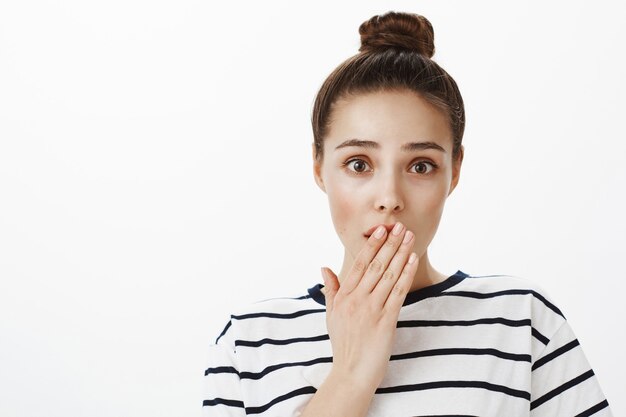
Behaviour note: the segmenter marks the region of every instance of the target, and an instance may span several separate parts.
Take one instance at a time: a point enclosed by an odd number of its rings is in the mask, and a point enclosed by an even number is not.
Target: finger
[[[332,312],[333,302],[336,294],[340,286],[337,276],[329,268],[323,267],[322,270],[323,280],[324,278],[325,300],[326,308],[328,313]]]
[[[347,295],[357,287],[370,263],[385,241],[387,232],[384,226],[379,226],[379,229],[382,233],[379,238],[375,231],[368,239],[366,243],[357,256],[341,287],[341,291]]]
[[[359,285],[359,291],[363,291],[364,294],[370,294],[376,286],[385,272],[394,256],[400,247],[404,238],[406,229],[405,226],[398,222],[394,227],[393,231],[388,237],[384,244],[377,253],[374,258],[370,263]]]
[[[375,285],[371,293],[373,302],[382,307],[399,279],[402,272],[406,264],[412,250],[414,241],[414,234],[409,230],[407,230],[403,237],[403,241],[391,260],[387,268],[379,280]]]
[[[393,317],[396,321],[401,308],[411,287],[419,262],[419,260],[415,252],[412,252],[399,277],[383,306],[383,310],[389,312],[391,317]]]

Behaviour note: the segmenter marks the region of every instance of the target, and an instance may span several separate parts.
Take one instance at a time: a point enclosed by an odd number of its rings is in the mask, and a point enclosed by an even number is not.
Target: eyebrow
[[[426,141],[422,142],[408,142],[401,146],[401,151],[408,152],[429,149],[433,149],[446,153],[445,149],[438,144],[434,142],[430,141]],[[355,139],[350,139],[343,142],[336,147],[335,150],[346,147],[359,147],[373,149],[380,149],[380,144],[374,141]]]

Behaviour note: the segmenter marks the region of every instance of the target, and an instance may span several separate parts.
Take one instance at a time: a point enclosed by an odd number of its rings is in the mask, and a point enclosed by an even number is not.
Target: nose
[[[383,212],[390,212],[394,213],[403,210],[404,206],[404,200],[400,185],[398,184],[398,180],[394,175],[390,175],[380,181],[380,182],[375,201],[375,206],[378,211]]]

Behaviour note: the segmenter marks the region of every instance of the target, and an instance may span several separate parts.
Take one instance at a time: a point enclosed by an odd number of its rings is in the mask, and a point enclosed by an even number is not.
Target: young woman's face
[[[332,115],[332,123],[324,143],[324,159],[321,164],[314,159],[314,174],[316,182],[328,196],[332,219],[336,231],[348,254],[355,258],[365,243],[370,229],[380,224],[392,225],[398,220],[415,234],[413,250],[421,257],[426,251],[437,230],[446,199],[458,182],[462,157],[452,162],[452,133],[444,113],[431,105],[414,92],[403,90],[359,94],[336,102]]]

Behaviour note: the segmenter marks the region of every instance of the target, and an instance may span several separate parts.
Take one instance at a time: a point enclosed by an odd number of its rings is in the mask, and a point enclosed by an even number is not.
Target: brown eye
[[[357,160],[353,166],[357,172],[361,172],[365,169],[365,165],[363,161]]]
[[[422,174],[426,174],[430,172],[435,168],[434,164],[431,163],[426,161],[422,161],[412,165],[418,168],[417,169],[416,172]]]
[[[364,160],[358,159],[354,159],[347,161],[344,165],[348,166],[352,165],[354,169],[355,170],[350,170],[357,173],[361,173],[365,172],[365,168],[367,165]]]

